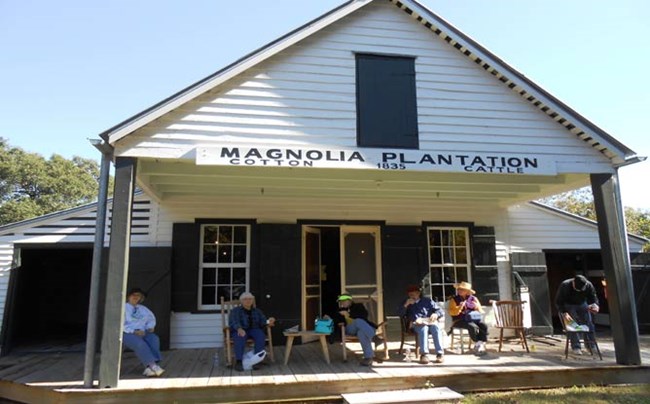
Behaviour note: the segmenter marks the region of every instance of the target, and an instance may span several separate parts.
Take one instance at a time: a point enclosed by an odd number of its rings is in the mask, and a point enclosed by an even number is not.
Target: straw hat
[[[477,293],[472,289],[472,287],[471,283],[470,283],[463,281],[459,283],[454,285],[454,288],[457,289],[463,289],[468,291],[472,294],[473,294]]]

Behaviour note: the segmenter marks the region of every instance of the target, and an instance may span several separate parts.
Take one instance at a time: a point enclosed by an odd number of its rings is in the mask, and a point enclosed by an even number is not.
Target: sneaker
[[[424,354],[420,356],[419,364],[428,364],[430,362],[427,354]]]
[[[157,364],[156,364],[150,367],[153,372],[154,372],[156,376],[160,376],[166,371],[162,368]]]
[[[485,342],[480,341],[478,342],[477,343],[477,355],[481,356],[486,354],[487,353],[486,351]]]
[[[582,350],[579,348],[574,348],[573,347],[572,352],[574,355],[578,355],[578,356],[582,355]]]
[[[442,354],[438,354],[437,353],[435,362],[438,363],[443,363],[444,361],[444,356]]]
[[[377,348],[382,345],[385,344],[385,340],[380,336],[378,335],[374,335],[372,339],[372,342],[374,342],[376,348]]]
[[[146,367],[143,373],[144,376],[149,377],[155,377],[157,376],[155,372],[150,367]]]
[[[238,360],[235,364],[234,369],[241,372],[241,371],[245,370],[243,368],[242,361]]]
[[[361,366],[371,366],[373,362],[373,358],[363,358],[360,363]]]

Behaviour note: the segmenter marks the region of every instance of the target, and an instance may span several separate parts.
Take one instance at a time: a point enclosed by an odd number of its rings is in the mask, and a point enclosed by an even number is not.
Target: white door
[[[341,273],[341,290],[350,294],[356,298],[366,298],[370,295],[374,302],[373,312],[377,315],[376,321],[383,318],[383,298],[381,272],[381,253],[380,230],[379,226],[340,226]]]

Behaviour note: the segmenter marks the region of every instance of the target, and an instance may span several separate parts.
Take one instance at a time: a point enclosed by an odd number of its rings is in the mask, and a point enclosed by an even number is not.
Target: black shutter
[[[130,251],[128,285],[127,290],[133,287],[140,287],[148,294],[144,304],[156,315],[156,332],[160,338],[162,350],[169,349],[170,337],[171,285],[171,247],[132,247]]]
[[[356,58],[357,102],[357,144],[362,147],[419,148],[418,135],[416,94],[414,58],[381,56],[377,55],[357,54]]]
[[[494,227],[472,227],[472,254],[473,266],[472,283],[473,287],[477,292],[477,296],[483,305],[487,305],[490,300],[499,300],[499,293],[498,270],[496,259],[496,240]]]
[[[639,331],[641,333],[650,333],[650,311],[646,309],[650,304],[650,253],[632,253],[630,255],[634,294],[636,301],[636,307]]]
[[[531,252],[527,253],[511,253],[510,257],[513,276],[513,285],[516,294],[522,280],[528,288],[530,303],[532,325],[531,332],[537,335],[547,335],[553,333],[551,305],[551,298],[549,290],[548,277],[545,255],[543,252]]]
[[[173,227],[172,244],[172,272],[171,281],[172,286],[171,297],[172,299],[171,310],[177,312],[189,312],[197,310],[198,300],[199,253],[200,233],[200,225],[192,223],[174,223]]]
[[[261,224],[257,226],[259,238],[259,270],[251,272],[251,285],[258,285],[256,290],[251,290],[256,296],[257,304],[266,315],[276,317],[276,325],[273,329],[274,343],[278,344],[283,341],[282,330],[292,326],[300,324],[301,314],[301,245],[300,226],[295,224]]]
[[[384,312],[388,315],[397,315],[398,305],[406,296],[406,287],[410,284],[420,285],[422,281],[428,274],[428,269],[426,245],[426,233],[421,226],[385,226],[382,230],[382,255],[383,259],[382,270],[382,277],[384,288]]]

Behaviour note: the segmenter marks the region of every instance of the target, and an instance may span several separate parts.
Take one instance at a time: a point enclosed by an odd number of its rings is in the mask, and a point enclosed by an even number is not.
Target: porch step
[[[461,400],[464,396],[446,387],[437,387],[435,388],[417,389],[386,391],[355,393],[342,394],[343,399],[345,404],[368,404],[391,403],[432,403],[445,400]]]

